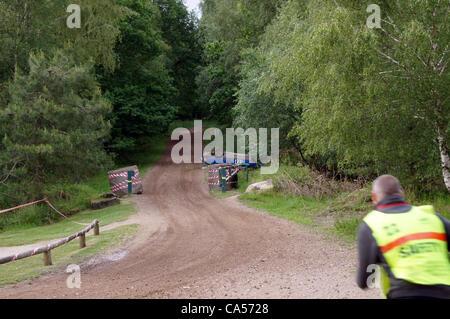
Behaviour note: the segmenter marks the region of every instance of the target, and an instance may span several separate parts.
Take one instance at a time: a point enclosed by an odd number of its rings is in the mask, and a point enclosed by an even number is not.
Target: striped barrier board
[[[211,166],[208,171],[208,185],[210,190],[222,190],[222,178],[224,179],[226,184],[225,189],[230,190],[235,187],[237,187],[237,173],[240,169],[239,167],[227,166],[223,167]],[[221,176],[221,168],[225,168],[225,176]]]
[[[131,166],[108,172],[108,176],[110,183],[110,188],[112,193],[116,196],[120,197],[130,193],[137,194],[141,194],[143,191],[142,181],[140,177],[138,167],[136,166]]]

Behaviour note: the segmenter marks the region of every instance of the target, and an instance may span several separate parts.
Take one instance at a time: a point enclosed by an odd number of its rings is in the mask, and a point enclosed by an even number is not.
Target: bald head
[[[372,189],[373,201],[378,202],[388,197],[393,196],[402,196],[403,194],[399,180],[395,177],[391,175],[382,175],[377,178],[373,183]],[[375,194],[375,199],[374,197]]]

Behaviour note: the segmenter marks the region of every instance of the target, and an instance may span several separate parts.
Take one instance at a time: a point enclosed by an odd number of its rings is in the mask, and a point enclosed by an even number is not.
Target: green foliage
[[[126,0],[117,1],[129,10],[130,14],[120,21],[119,26],[121,34],[121,41],[116,46],[115,50],[118,61],[118,68],[112,73],[107,70],[100,70],[102,87],[106,96],[112,103],[114,110],[111,116],[113,123],[112,138],[108,145],[108,149],[122,157],[127,153],[136,149],[141,138],[165,133],[169,125],[176,117],[191,118],[198,112],[195,107],[197,101],[195,84],[196,70],[200,60],[200,49],[198,43],[196,21],[195,17],[188,14],[186,8],[180,0],[164,0],[152,2],[145,0],[136,1]]]
[[[106,97],[110,100],[113,106],[112,120],[114,124],[112,130],[112,138],[108,145],[109,150],[121,154],[128,152],[136,147],[136,143],[139,138],[164,133],[177,110],[171,103],[171,97],[176,91],[172,83],[166,55],[169,49],[162,36],[159,26],[161,18],[158,8],[149,1],[140,1],[122,0],[118,2],[133,12],[120,22],[121,40],[117,45],[115,50],[118,58],[119,66],[113,73],[103,71],[101,78],[102,87]]]
[[[113,166],[111,159],[116,154],[116,166],[139,165],[142,173],[152,164],[156,162],[165,149],[166,130],[176,116],[189,117],[196,113],[195,77],[201,51],[198,41],[196,18],[188,13],[181,0],[152,1],[148,0],[81,0],[77,2],[81,9],[81,29],[69,29],[66,25],[68,0],[56,1],[12,1],[0,0],[0,36],[2,43],[0,50],[0,208],[7,208],[47,196],[61,211],[66,212],[87,208],[91,199],[110,189],[105,171]],[[15,225],[39,225],[56,221],[60,217],[43,204],[6,216],[2,216],[0,227]]]
[[[274,183],[274,190],[240,195],[239,199],[249,206],[264,210],[273,215],[307,225],[318,227],[327,232],[337,234],[342,238],[354,242],[358,227],[365,215],[373,209],[369,185],[362,186],[355,183],[342,183],[329,179],[325,182],[316,176],[315,172],[306,167],[290,166],[281,166],[279,171],[270,177]],[[438,213],[446,218],[450,217],[450,198],[445,191],[430,193],[415,193],[411,190],[405,189],[405,199],[413,205],[433,205]],[[239,187],[237,191],[244,192],[248,185],[268,178],[255,170],[249,173],[249,182],[245,183],[245,174],[239,173]],[[282,187],[289,181],[297,184],[295,189],[299,189],[303,186],[303,192],[291,192],[292,188]],[[320,188],[328,183],[330,189]]]
[[[240,76],[239,65],[242,60],[241,52],[258,44],[260,36],[266,26],[276,14],[278,4],[282,1],[274,0],[234,0],[230,1],[218,0],[207,0],[202,3],[202,17],[200,25],[203,34],[204,50],[204,61],[205,65],[197,79],[201,96],[200,101],[208,106],[213,118],[225,124],[232,124],[231,110],[236,104],[235,95],[238,89],[238,84]]]
[[[188,119],[203,117],[203,110],[199,107],[198,102],[197,90],[195,80],[198,73],[198,68],[201,62],[201,57],[202,49],[199,42],[198,24],[197,17],[193,14],[188,12],[182,0],[158,0],[153,2],[159,7],[161,14],[160,28],[164,41],[168,44],[170,48],[167,53],[169,64],[170,74],[173,79],[173,84],[176,90],[172,95],[170,102],[178,108],[177,116],[183,119]]]
[[[230,72],[229,66],[226,65],[226,50],[231,44],[230,42],[216,41],[217,40],[205,44],[204,52],[204,59],[206,64],[200,72],[196,80],[199,92],[199,103],[201,107],[205,106],[209,110],[205,114],[210,114],[212,119],[216,120],[221,123],[227,124],[231,124],[232,120],[230,111],[235,103],[234,95],[237,87],[236,82],[237,77],[234,72]]]
[[[384,1],[380,3],[383,20],[381,29],[367,29],[366,22],[369,15],[365,10],[369,3],[365,1],[306,1],[287,1],[267,28],[256,48],[247,50],[240,68],[242,78],[239,83],[234,118],[236,124],[279,126],[285,143],[287,138],[301,156],[302,162],[322,171],[331,171],[333,175],[340,174],[370,178],[383,173],[390,173],[398,176],[403,184],[426,190],[443,186],[441,175],[450,177],[448,140],[450,132],[450,112],[448,98],[449,73],[447,69],[449,33],[446,29],[448,5],[441,1]]]
[[[138,140],[138,145],[135,149],[130,149],[129,152],[122,154],[117,160],[117,165],[122,167],[131,164],[138,165],[141,174],[143,177],[147,169],[157,163],[166,149],[167,145],[166,144],[168,137],[165,135],[159,135],[157,136],[147,137],[143,137]]]
[[[0,119],[2,131],[2,150],[0,158],[3,180],[2,187],[7,182],[13,184],[25,179],[28,183],[28,190],[32,196],[42,195],[42,183],[54,181],[61,178],[76,181],[94,173],[98,169],[110,164],[109,158],[101,147],[108,135],[110,126],[104,117],[110,110],[110,104],[102,97],[91,66],[77,66],[70,56],[59,51],[52,57],[47,57],[42,53],[30,56],[30,74],[17,74],[10,88],[11,101],[6,108],[0,110]]]
[[[336,195],[336,194],[354,189],[358,187],[358,185],[350,182],[339,181],[326,177],[325,175],[313,170],[306,166],[286,166],[282,165],[277,174],[273,177],[273,181],[275,190],[284,193],[320,199]]]
[[[254,50],[249,48],[244,54],[241,72],[242,76],[237,93],[237,103],[233,110],[233,127],[252,128],[280,128],[280,147],[286,147],[291,146],[296,141],[290,141],[288,135],[296,120],[299,120],[297,112],[293,109],[293,104],[276,99],[272,90],[266,90],[260,86],[269,75],[270,70],[267,57],[264,49]]]
[[[349,217],[351,218],[340,219],[336,219],[334,225],[335,229],[333,230],[340,234],[353,241],[356,240],[357,236],[357,230],[359,226],[361,223],[361,219],[356,217]]]
[[[103,144],[109,133],[110,126],[105,116],[111,111],[109,104],[102,97],[93,72],[93,65],[97,64],[110,71],[116,67],[114,47],[119,35],[118,21],[127,14],[126,8],[119,5],[113,0],[80,0],[82,24],[80,29],[69,29],[66,25],[66,20],[69,15],[65,10],[71,1],[8,1],[0,0],[0,36],[2,43],[0,53],[0,207],[7,207],[33,200],[43,195],[46,185],[62,179],[69,183],[80,180],[103,166],[109,166],[110,160],[103,150]]]
[[[315,209],[323,204],[317,201],[313,201],[309,199],[304,199],[297,196],[287,195],[274,192],[264,192],[259,194],[244,194],[239,197],[242,200],[248,205],[254,208],[263,209],[272,215],[292,221],[297,223],[311,226],[315,226],[314,215],[309,210],[309,208]]]
[[[49,223],[57,219],[46,207],[40,206],[35,206],[33,207],[25,208],[18,212],[18,211],[11,213],[1,214],[4,216],[0,216],[0,231],[4,231],[4,229],[11,228],[23,227],[24,224],[30,227],[34,227]]]
[[[49,0],[42,1],[26,0],[16,1],[0,0],[0,34],[2,46],[0,48],[0,106],[3,102],[7,103],[7,82],[11,80],[19,68],[27,73],[29,54],[32,50],[38,50],[48,54],[53,53],[55,48],[64,49],[71,53],[77,64],[86,62],[90,60],[103,66],[109,70],[113,70],[115,66],[115,59],[113,49],[120,32],[116,24],[126,13],[125,8],[116,4],[116,0],[81,0],[77,2],[81,9],[82,24],[80,29],[69,29],[66,25],[66,20],[69,15],[65,10],[72,1],[68,0],[53,1]]]
[[[79,221],[83,221],[79,218],[94,218],[91,211],[84,213],[78,213],[78,211],[91,208],[91,201],[99,198],[102,193],[110,192],[110,186],[106,170],[97,172],[92,176],[87,178],[81,183],[73,183],[67,179],[60,180],[55,183],[43,183],[40,187],[39,192],[45,197],[60,211],[68,215],[77,212],[74,218]],[[45,204],[39,204],[27,208],[21,209],[0,215],[0,230],[27,229],[31,227],[57,223],[65,223],[61,220],[61,216],[51,209]],[[130,152],[126,158],[120,158],[124,162],[119,162],[114,166],[117,168],[132,164],[138,165],[141,175],[144,176],[147,170],[158,161],[164,152],[166,145],[166,136],[154,137],[150,140],[143,141],[142,147],[140,151]],[[27,183],[10,183],[2,190],[6,191],[16,190],[18,193],[1,193],[9,196],[3,196],[0,202],[2,208],[10,207],[14,205],[37,199],[38,194],[31,189]],[[124,211],[130,211],[125,205]],[[67,223],[72,226],[76,224]],[[115,218],[113,214],[110,218]],[[103,220],[103,225],[107,221]]]

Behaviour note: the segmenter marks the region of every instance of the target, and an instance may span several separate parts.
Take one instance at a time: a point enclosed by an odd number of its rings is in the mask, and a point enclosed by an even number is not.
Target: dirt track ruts
[[[245,207],[236,198],[218,199],[210,196],[200,164],[172,164],[169,146],[159,163],[146,174],[144,181],[144,194],[135,198],[139,213],[133,217],[140,225],[136,238],[119,251],[111,255],[93,257],[81,264],[82,289],[67,289],[66,283],[67,274],[61,269],[33,280],[0,288],[0,298],[378,298],[377,290],[362,291],[355,284],[356,255],[355,248],[332,241],[306,227]]]

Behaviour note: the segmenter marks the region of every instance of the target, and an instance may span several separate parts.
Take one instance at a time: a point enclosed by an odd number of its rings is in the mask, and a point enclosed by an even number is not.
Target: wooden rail
[[[6,257],[0,258],[0,264],[4,264],[13,261],[33,256],[42,253],[44,256],[44,266],[52,265],[51,250],[56,248],[69,242],[78,237],[80,238],[80,248],[86,247],[86,233],[93,229],[94,229],[94,235],[99,235],[99,224],[98,220],[94,220],[94,221],[81,231],[64,238],[52,243],[50,243],[46,246],[40,247],[29,251]]]

